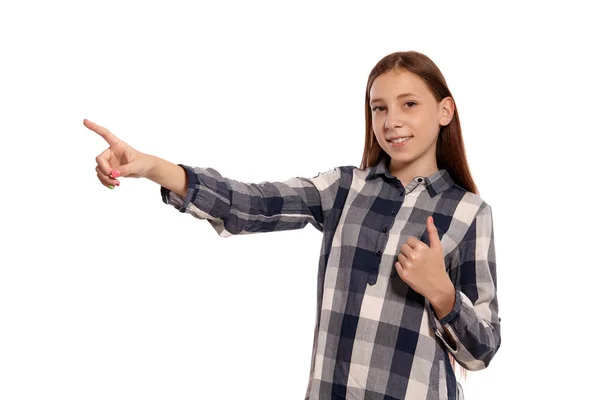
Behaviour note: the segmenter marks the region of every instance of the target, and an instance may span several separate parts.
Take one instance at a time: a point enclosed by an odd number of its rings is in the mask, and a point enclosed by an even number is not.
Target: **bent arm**
[[[500,319],[498,315],[496,264],[492,215],[490,206],[486,205],[477,215],[459,246],[455,259],[457,259],[460,276],[456,291],[455,303],[451,312],[440,320],[435,317],[434,310],[430,308],[431,316],[434,320],[436,326],[435,333],[441,340],[460,365],[469,370],[479,370],[487,367],[500,346]]]

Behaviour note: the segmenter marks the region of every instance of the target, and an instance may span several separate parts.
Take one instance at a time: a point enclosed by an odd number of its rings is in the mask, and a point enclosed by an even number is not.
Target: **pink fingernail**
[[[120,182],[119,181],[115,181],[115,185],[118,186],[120,185]]]
[[[116,178],[120,176],[120,172],[118,170],[114,170],[116,171],[113,171],[112,176],[114,178]]]

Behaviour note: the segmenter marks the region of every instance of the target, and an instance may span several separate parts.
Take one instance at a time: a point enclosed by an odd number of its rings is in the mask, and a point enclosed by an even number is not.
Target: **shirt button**
[[[392,210],[391,213],[393,216],[396,212],[396,210]]]
[[[383,233],[386,233],[388,229],[389,228],[385,227],[383,229]]]
[[[376,253],[377,256],[381,256],[382,254],[382,253],[379,249]]]

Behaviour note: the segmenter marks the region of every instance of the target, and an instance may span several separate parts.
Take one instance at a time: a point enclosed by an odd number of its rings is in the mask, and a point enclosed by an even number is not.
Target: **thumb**
[[[427,228],[429,236],[430,247],[433,248],[442,248],[438,233],[432,217],[431,216],[427,218]]]
[[[137,177],[137,173],[139,168],[137,168],[134,162],[126,164],[120,166],[116,168],[111,171],[111,177],[115,178],[122,177]]]
[[[137,178],[146,177],[146,173],[149,167],[148,157],[127,145],[126,146],[120,157],[121,165],[111,171],[111,175],[113,178],[122,177],[128,177]]]

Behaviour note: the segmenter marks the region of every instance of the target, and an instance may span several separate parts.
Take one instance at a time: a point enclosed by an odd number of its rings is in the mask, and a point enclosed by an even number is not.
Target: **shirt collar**
[[[427,189],[432,198],[453,186],[455,183],[450,174],[446,169],[441,169],[428,176],[418,176],[414,178],[412,182],[406,186],[412,188],[418,185],[418,179],[423,178]],[[387,165],[387,158],[382,158],[376,165],[371,168],[365,180],[369,180],[377,176],[384,176],[390,179],[398,179],[391,174]]]

